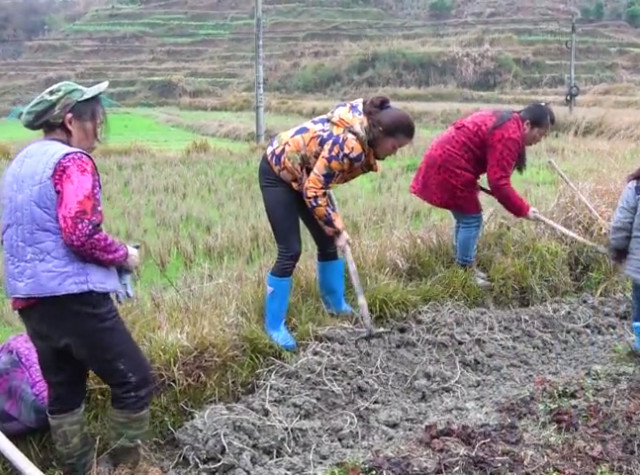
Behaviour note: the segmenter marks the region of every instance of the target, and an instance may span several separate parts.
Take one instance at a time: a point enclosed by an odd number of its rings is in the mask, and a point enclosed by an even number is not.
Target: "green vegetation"
[[[174,124],[177,119],[190,123],[223,121],[250,128],[250,117],[245,113],[192,111],[173,108],[143,109],[113,110],[109,118],[109,141],[95,152],[103,179],[106,229],[123,239],[142,241],[144,263],[136,281],[137,298],[120,309],[153,363],[162,391],[154,403],[153,419],[157,438],[162,438],[186,416],[184,408],[196,408],[211,398],[231,398],[243,389],[267,356],[283,357],[261,333],[264,274],[275,257],[275,248],[261,203],[256,176],[260,151],[245,142],[191,132]],[[413,147],[383,164],[380,174],[367,176],[337,189],[337,196],[354,242],[354,252],[372,313],[377,320],[398,319],[416,307],[429,301],[459,300],[469,304],[524,305],[575,292],[611,293],[625,287],[605,257],[567,240],[543,226],[512,219],[488,197],[482,197],[490,217],[481,244],[479,263],[497,285],[486,295],[452,266],[449,214],[431,208],[408,193],[408,186],[428,140],[442,128],[441,121],[428,128],[422,127]],[[620,187],[610,177],[622,177],[634,164],[638,146],[623,139],[608,143],[597,137],[605,127],[581,129],[593,135],[578,141],[567,134],[573,131],[565,125],[564,133],[538,146],[530,155],[531,166],[524,175],[514,177],[515,186],[547,215],[595,241],[605,239],[599,230],[543,162],[551,153],[605,213],[611,213]],[[289,320],[300,341],[312,339],[319,326],[332,322],[322,311],[315,283],[315,252],[305,229],[303,257],[296,273]],[[16,147],[12,139],[23,142],[16,121],[2,121],[0,131],[6,149]],[[277,129],[295,124],[303,116],[269,115],[268,126]],[[92,399],[90,408],[97,410],[109,404],[102,387]],[[49,465],[48,452],[37,454],[27,449],[41,465]],[[441,116],[460,114],[460,105],[450,104]],[[13,313],[4,302],[5,321],[16,322]],[[97,429],[104,414],[94,413],[93,423]],[[421,104],[411,103],[422,123]],[[611,175],[603,178],[600,172],[605,166]],[[19,443],[28,449],[34,440]]]
[[[354,241],[354,253],[372,312],[377,320],[399,319],[419,305],[436,300],[459,300],[471,305],[517,305],[544,301],[550,297],[588,291],[599,295],[626,290],[627,284],[604,258],[540,225],[515,220],[490,198],[482,196],[488,218],[479,253],[479,263],[497,285],[485,294],[452,266],[449,214],[429,207],[408,193],[409,183],[430,139],[458,116],[491,103],[518,108],[531,101],[552,101],[559,117],[557,133],[529,153],[530,166],[523,176],[515,175],[513,184],[547,216],[594,241],[604,242],[606,235],[543,162],[553,156],[607,219],[615,206],[622,178],[637,165],[640,118],[633,112],[640,103],[640,38],[638,30],[600,20],[622,20],[639,27],[638,2],[583,2],[579,21],[577,78],[582,92],[573,118],[562,111],[569,55],[570,10],[555,1],[534,2],[526,8],[513,0],[483,2],[437,0],[303,1],[265,6],[265,35],[267,137],[328,109],[337,100],[383,92],[410,110],[419,123],[415,145],[383,164],[381,172],[339,188],[336,193]],[[110,110],[106,141],[95,153],[103,177],[106,229],[121,238],[142,241],[144,263],[136,279],[136,300],[121,307],[124,317],[152,360],[161,386],[153,411],[155,434],[161,440],[193,410],[209,400],[231,398],[242,392],[269,357],[286,358],[271,346],[261,329],[265,274],[276,254],[257,186],[257,164],[263,149],[254,147],[253,84],[253,19],[250,7],[240,11],[235,0],[162,3],[133,0],[110,0],[106,5],[87,2],[89,11],[56,12],[46,19],[49,34],[29,43],[21,41],[40,34],[38,29],[0,44],[0,113],[3,117],[54,82],[70,78],[85,83],[110,79],[109,97],[124,107]],[[322,311],[315,283],[315,254],[309,234],[304,229],[304,253],[295,277],[289,320],[300,342],[315,338],[318,327],[332,322]],[[6,165],[18,148],[37,136],[13,120],[0,120],[0,161]],[[50,462],[45,439],[19,443],[46,469]],[[108,393],[100,386],[90,401],[96,429],[105,415],[96,411],[108,405]],[[19,325],[3,298],[5,327],[0,327],[0,340]]]
[[[347,96],[387,87],[402,88],[454,87],[474,91],[493,91],[502,97],[528,91],[532,96],[544,94],[561,100],[565,97],[569,55],[563,44],[569,39],[571,10],[550,0],[521,9],[514,0],[502,0],[489,4],[447,0],[344,2],[299,2],[264,6],[265,30],[266,88],[267,94],[327,93]],[[251,91],[253,84],[254,25],[251,8],[240,9],[230,0],[212,3],[198,1],[190,5],[125,2],[97,3],[82,15],[74,9],[73,18],[63,22],[57,14],[47,36],[28,44],[10,43],[0,54],[0,68],[8,72],[0,88],[0,115],[8,111],[8,106],[27,99],[46,85],[66,75],[83,82],[111,79],[113,98],[128,106],[148,105],[152,106],[179,105],[187,101],[198,102],[198,107],[206,107],[209,101]],[[600,1],[583,2],[579,19],[577,79],[583,94],[600,83],[636,82],[640,39],[634,30],[600,22],[609,19],[625,20],[635,26],[638,7],[635,1],[604,3]],[[69,73],[68,61],[82,66]],[[46,70],[46,78],[37,73]]]

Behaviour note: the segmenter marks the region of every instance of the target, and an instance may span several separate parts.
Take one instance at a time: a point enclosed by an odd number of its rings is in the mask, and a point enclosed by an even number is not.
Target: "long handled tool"
[[[366,328],[366,334],[357,339],[367,339],[390,331],[382,329],[380,329],[374,331],[366,299],[359,278],[357,270],[349,244],[347,243],[342,251],[347,264],[352,284],[355,290],[360,311],[360,316]],[[329,199],[334,208],[338,210],[336,202],[334,197],[332,191],[328,192]]]
[[[546,217],[538,213],[536,216],[536,219],[543,222],[556,230],[586,245],[595,249],[601,253],[608,254],[607,248],[592,242],[580,236],[568,229]],[[482,186],[479,186],[480,190],[492,196],[493,196],[492,191]]]
[[[0,431],[0,450],[2,453],[21,474],[26,475],[43,475],[44,473],[39,470],[5,435]]]
[[[604,254],[608,254],[607,249],[603,246],[599,245],[588,240],[567,229],[559,224],[545,217],[538,213],[535,218],[545,223],[560,232],[582,243],[595,249],[599,252]]]
[[[598,213],[593,206],[571,181],[568,177],[560,168],[553,159],[549,159],[548,161],[552,168],[556,169],[555,170],[566,184],[575,192],[578,197],[587,207],[597,220],[598,219],[603,225],[607,226],[609,225]]]

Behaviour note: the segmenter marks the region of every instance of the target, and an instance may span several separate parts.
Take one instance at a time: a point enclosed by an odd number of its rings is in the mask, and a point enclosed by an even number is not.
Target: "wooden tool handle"
[[[592,242],[580,236],[547,218],[538,213],[535,218],[539,220],[555,229],[560,232],[586,245],[591,247],[604,254],[609,254],[606,248],[602,246]],[[479,186],[480,190],[490,195],[493,195],[491,191],[482,186]]]
[[[548,159],[548,163],[552,166],[566,184],[575,192],[578,197],[587,207],[592,214],[603,224],[607,226],[609,225],[598,213],[592,205],[586,198],[571,181],[568,177],[560,168],[553,159]]]
[[[355,290],[360,311],[361,316],[367,329],[371,328],[371,320],[367,302],[361,284],[349,244],[344,247],[343,253],[348,267],[351,280]]]
[[[347,243],[342,251],[348,268],[352,284],[355,290],[360,310],[360,314],[368,331],[371,331],[372,327],[368,306],[359,278],[357,270],[349,244]],[[336,211],[338,210],[337,204],[333,195],[332,190],[328,192],[329,199]]]
[[[602,246],[592,242],[584,238],[569,230],[557,223],[537,213],[536,219],[541,221],[558,231],[586,245],[591,247],[604,254],[609,254],[606,248]]]

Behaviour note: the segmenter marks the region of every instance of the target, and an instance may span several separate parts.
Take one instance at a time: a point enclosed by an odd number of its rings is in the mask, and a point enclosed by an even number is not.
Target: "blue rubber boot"
[[[347,315],[353,313],[353,310],[345,300],[344,296],[345,292],[345,267],[343,258],[338,258],[337,260],[329,261],[317,261],[317,278],[322,302],[327,312],[334,315]]]
[[[633,322],[632,324],[632,328],[636,339],[635,340],[634,347],[633,347],[635,351],[640,352],[640,322]]]
[[[275,277],[268,273],[267,276],[267,288],[265,300],[265,308],[264,319],[265,331],[274,343],[288,351],[293,351],[297,348],[297,344],[294,338],[289,332],[286,326],[285,321],[287,313],[292,282],[292,278]]]

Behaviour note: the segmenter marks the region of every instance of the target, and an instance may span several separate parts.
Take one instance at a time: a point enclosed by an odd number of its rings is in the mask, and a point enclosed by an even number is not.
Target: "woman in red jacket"
[[[466,268],[473,268],[476,282],[483,287],[490,285],[486,275],[473,267],[477,244],[482,225],[482,210],[479,198],[480,187],[478,181],[481,175],[486,173],[491,193],[509,212],[518,217],[534,219],[537,212],[511,186],[511,175],[515,169],[522,173],[526,167],[526,147],[534,145],[542,139],[555,122],[555,114],[545,103],[535,103],[519,111],[502,111],[484,110],[476,112],[455,122],[435,140],[425,154],[410,186],[411,193],[434,206],[452,211],[455,220],[454,243],[457,264]]]

